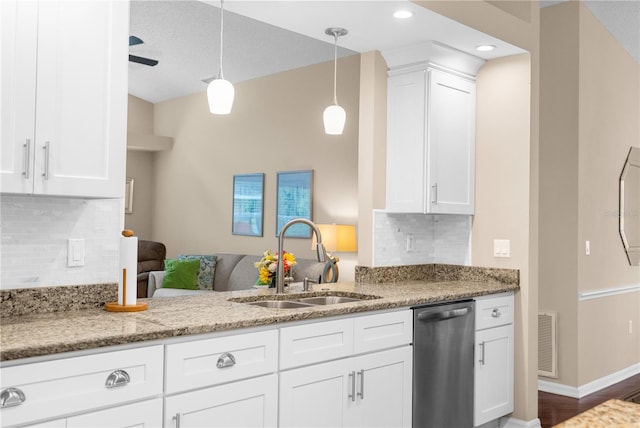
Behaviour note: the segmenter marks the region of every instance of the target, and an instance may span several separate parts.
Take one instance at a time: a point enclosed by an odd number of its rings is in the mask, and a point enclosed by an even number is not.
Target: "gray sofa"
[[[260,260],[263,256],[220,253],[213,253],[217,256],[214,277],[214,291],[227,291],[249,289],[255,285],[258,275],[258,271],[254,264]],[[149,275],[147,297],[167,297],[206,293],[210,293],[210,290],[193,290],[166,288],[162,288],[162,281],[164,277],[165,271],[151,271]],[[302,282],[305,277],[316,281],[322,276],[325,264],[309,259],[296,259],[297,263],[292,269],[294,282]]]

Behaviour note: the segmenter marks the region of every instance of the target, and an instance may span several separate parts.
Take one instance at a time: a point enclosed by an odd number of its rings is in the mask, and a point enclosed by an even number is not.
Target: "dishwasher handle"
[[[418,314],[417,318],[421,321],[443,320],[450,319],[458,317],[468,315],[471,311],[470,307],[461,308],[439,312],[423,312]]]

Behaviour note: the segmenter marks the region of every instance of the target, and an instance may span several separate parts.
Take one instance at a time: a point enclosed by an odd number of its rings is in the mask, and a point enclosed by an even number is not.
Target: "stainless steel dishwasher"
[[[469,300],[442,304],[414,307],[413,380],[413,428],[471,428],[473,424],[474,358],[474,301]]]

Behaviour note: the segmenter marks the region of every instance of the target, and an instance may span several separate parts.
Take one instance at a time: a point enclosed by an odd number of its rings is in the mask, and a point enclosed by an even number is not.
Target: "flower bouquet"
[[[263,256],[260,261],[255,263],[254,266],[258,269],[259,275],[256,285],[263,286],[275,287],[276,283],[276,271],[279,254],[267,249],[263,254]],[[283,265],[285,277],[289,276],[291,272],[291,268],[296,264],[295,256],[291,253],[283,252]]]

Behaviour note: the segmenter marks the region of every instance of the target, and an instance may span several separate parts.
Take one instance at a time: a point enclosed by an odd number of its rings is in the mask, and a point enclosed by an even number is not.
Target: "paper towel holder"
[[[126,269],[122,269],[121,273],[123,282],[123,304],[121,305],[118,301],[110,302],[106,303],[104,307],[106,311],[113,312],[132,312],[143,311],[148,309],[148,303],[138,303],[131,305],[126,305],[126,285],[127,287],[126,281],[127,273]],[[130,230],[123,230],[122,236],[127,237],[131,237],[135,234]]]

